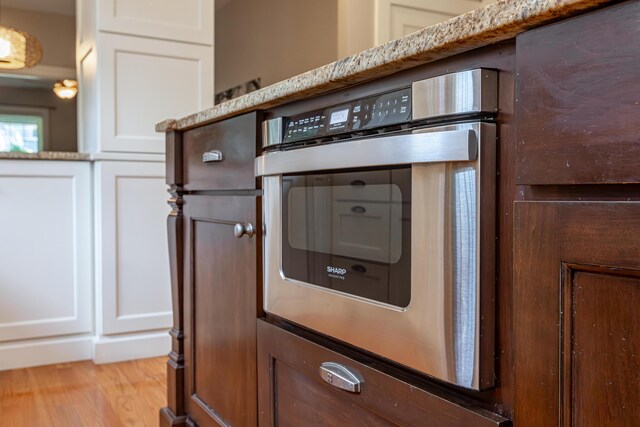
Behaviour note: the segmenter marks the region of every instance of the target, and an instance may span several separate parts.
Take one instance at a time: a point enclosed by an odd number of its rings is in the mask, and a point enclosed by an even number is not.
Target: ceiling
[[[67,15],[75,16],[75,0],[2,0],[0,4],[4,7],[34,11]]]

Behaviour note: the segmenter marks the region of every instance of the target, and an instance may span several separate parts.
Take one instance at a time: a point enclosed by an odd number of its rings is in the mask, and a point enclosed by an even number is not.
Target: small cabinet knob
[[[255,227],[250,223],[241,224],[243,223],[237,223],[234,227],[234,234],[237,238],[241,238],[245,235],[249,237],[252,237],[255,233]]]

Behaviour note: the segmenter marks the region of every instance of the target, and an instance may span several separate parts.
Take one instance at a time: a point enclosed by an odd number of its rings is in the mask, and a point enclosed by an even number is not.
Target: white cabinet
[[[164,154],[164,137],[155,132],[155,123],[168,118],[179,118],[214,105],[214,17],[213,0],[77,0],[77,28],[76,47],[79,84],[79,138],[81,150],[94,154],[94,158],[122,159],[122,154],[158,156]]]
[[[98,44],[98,74],[101,80],[98,90],[101,112],[100,119],[99,152],[164,153],[164,135],[155,132],[155,123],[170,117],[181,117],[214,105],[212,47],[134,37],[100,33]]]
[[[338,0],[338,53],[340,58],[355,54],[372,47],[404,36],[421,29],[444,21],[467,12],[495,2],[497,0]]]
[[[436,24],[491,3],[496,0],[375,0],[376,15],[375,32],[375,45],[381,44],[404,36],[428,26]]]
[[[152,331],[159,331],[158,350],[148,349],[147,336],[140,336],[138,342],[127,337],[130,346],[138,346],[138,352],[133,356],[141,357],[169,352],[169,337],[167,333],[172,324],[166,219],[170,209],[166,202],[168,197],[164,176],[164,164],[155,162],[124,162],[100,161],[95,163],[95,220],[97,305],[100,309],[97,325],[97,347],[102,348],[120,341],[114,341],[114,335]],[[97,362],[119,360],[120,356],[110,350],[107,360],[100,360],[100,353],[96,354]]]
[[[88,153],[95,162],[93,173],[95,281],[95,320],[93,358],[98,363],[162,355],[170,351],[169,329],[172,325],[166,223],[168,211],[164,164],[165,136],[155,132],[155,123],[168,118],[178,118],[212,106],[214,101],[214,0],[76,0],[77,14],[76,60],[79,79],[78,109],[80,150]]]
[[[212,46],[213,42],[213,30],[214,0],[100,0],[98,4],[99,30],[193,43]]]
[[[90,162],[0,160],[0,269],[0,369],[89,358],[91,338],[85,335],[92,331],[91,167]]]

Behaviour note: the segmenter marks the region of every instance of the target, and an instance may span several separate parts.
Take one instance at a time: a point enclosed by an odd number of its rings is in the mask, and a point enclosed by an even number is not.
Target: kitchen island
[[[167,182],[171,188],[169,229],[174,317],[173,350],[169,357],[169,405],[161,411],[161,425],[415,425],[443,426],[472,425],[636,425],[640,420],[637,380],[639,345],[632,337],[640,332],[640,318],[635,308],[640,301],[638,244],[640,240],[639,105],[640,81],[640,2],[530,1],[503,1],[184,118],[158,123],[157,131],[167,132]],[[491,247],[481,245],[495,272],[494,311],[480,321],[484,343],[493,347],[495,380],[492,386],[471,390],[455,386],[264,311],[263,306],[263,217],[262,180],[254,177],[254,159],[263,152],[261,122],[367,98],[377,93],[409,87],[412,82],[470,69],[497,70],[497,114],[485,119],[496,125],[494,206],[482,213],[496,218]],[[317,372],[326,360],[356,369],[365,378],[362,390],[352,393],[335,387]]]

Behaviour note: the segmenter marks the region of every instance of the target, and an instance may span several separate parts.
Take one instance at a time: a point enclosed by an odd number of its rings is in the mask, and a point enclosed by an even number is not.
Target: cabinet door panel
[[[256,256],[257,236],[236,238],[234,234],[234,224],[239,223],[256,223],[256,198],[251,196],[185,196],[185,215],[187,220],[186,247],[186,303],[185,350],[187,381],[187,403],[189,416],[201,427],[220,425],[252,426],[256,424],[256,402],[255,333],[256,303]]]
[[[164,223],[168,209],[166,202],[166,186],[164,182],[164,168],[162,163],[142,162],[122,162],[104,161],[95,163],[96,203],[99,214],[96,224],[96,239],[101,249],[96,260],[99,274],[98,280],[102,304],[101,317],[102,333],[108,335],[142,331],[169,329],[172,319],[167,240]]]
[[[214,0],[185,0],[178,2],[170,0],[154,0],[153,4],[143,0],[101,0],[96,2],[98,9],[99,30],[148,37],[208,45],[213,45],[214,13]]]
[[[91,165],[86,162],[53,162],[14,160],[2,160],[0,171],[0,278],[0,342],[13,341],[92,332],[91,288],[92,284],[91,251]],[[59,355],[35,354],[27,361],[2,354],[0,356],[0,369],[11,369],[31,364],[47,364],[63,360]]]
[[[213,60],[210,47],[100,32],[98,38],[98,51],[102,52],[97,59],[97,91],[95,99],[88,99],[98,105],[101,113],[99,131],[99,151],[110,152],[151,153],[164,154],[165,146],[163,136],[154,131],[154,124],[169,117],[179,118],[213,105]],[[82,78],[92,83],[91,68]],[[92,127],[91,120],[86,120],[91,133],[99,130]],[[189,82],[189,84],[180,84],[176,82]]]
[[[640,315],[637,309],[640,302],[640,202],[607,203],[557,202],[516,202],[514,245],[515,264],[514,287],[514,322],[516,389],[515,422],[520,427],[545,425],[582,426],[638,425],[640,421],[640,388],[638,382],[640,344],[632,338],[640,333]]]
[[[496,0],[375,0],[376,20],[374,31],[376,45],[384,43],[404,36],[428,26],[433,25],[493,2]]]
[[[519,184],[541,185],[552,184],[617,183],[639,182],[638,165],[640,158],[638,139],[640,124],[638,120],[638,94],[640,87],[640,2],[629,1],[523,33],[517,37],[517,146],[516,179]]]
[[[640,412],[632,402],[640,402],[640,342],[637,338],[640,334],[640,273],[635,277],[620,276],[617,271],[584,272],[576,269],[565,282],[565,312],[569,313],[563,323],[565,330],[563,338],[566,371],[571,377],[564,380],[564,396],[571,397],[570,406],[567,410],[573,425],[582,426],[625,425],[638,425]]]

